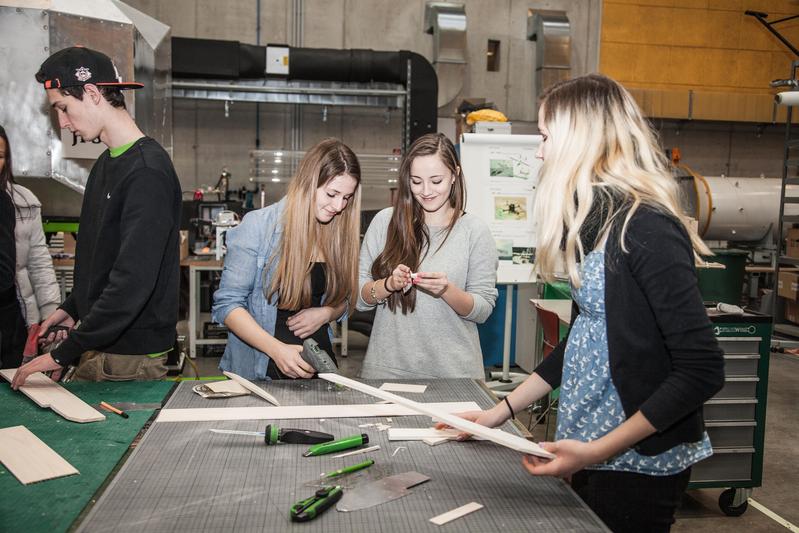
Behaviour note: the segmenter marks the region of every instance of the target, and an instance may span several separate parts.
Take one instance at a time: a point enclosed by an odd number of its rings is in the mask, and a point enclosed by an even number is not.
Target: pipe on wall
[[[414,140],[424,134],[437,131],[437,110],[438,82],[434,68],[426,58],[414,52],[404,50],[392,52],[357,49],[342,50],[295,47],[289,47],[289,66],[286,78],[290,80],[354,82],[384,82],[397,83],[410,88],[410,141]],[[266,77],[266,47],[250,45],[234,41],[228,41],[172,37],[172,75],[176,78],[235,79],[260,79]],[[410,62],[410,79],[408,75],[408,62]]]

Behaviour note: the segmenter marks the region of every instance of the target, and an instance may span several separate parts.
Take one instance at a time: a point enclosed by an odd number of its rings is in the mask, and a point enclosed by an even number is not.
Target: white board
[[[542,162],[534,157],[541,141],[541,135],[467,134],[463,134],[460,146],[460,157],[466,183],[467,197],[466,211],[480,217],[488,224],[497,244],[500,259],[496,283],[503,284],[536,282],[533,273],[533,254],[537,244],[533,222],[533,208],[538,182],[538,176]]]
[[[511,434],[496,428],[490,428],[464,419],[449,412],[437,409],[435,404],[423,404],[336,374],[328,373],[320,373],[319,378],[354,389],[359,391],[409,408],[419,413],[427,415],[452,427],[520,452],[545,458],[552,459],[556,456],[545,450],[538,445],[521,437]]]
[[[324,405],[264,407],[162,409],[155,422],[187,422],[233,420],[273,420],[296,419],[345,418],[407,416],[417,415],[418,411],[403,406],[389,403],[384,404]],[[473,402],[425,403],[443,412],[453,413],[470,410],[480,410],[479,406]]]

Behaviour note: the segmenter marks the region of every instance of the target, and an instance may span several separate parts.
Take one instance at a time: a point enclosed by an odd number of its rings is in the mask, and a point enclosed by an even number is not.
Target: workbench
[[[339,438],[367,432],[371,445],[380,444],[380,451],[335,460],[332,455],[303,458],[307,445],[280,444],[267,447],[260,437],[212,434],[210,428],[263,431],[268,420],[231,420],[192,422],[153,422],[140,442],[78,527],[81,532],[110,531],[116,533],[150,531],[311,531],[346,532],[443,531],[428,519],[473,501],[486,507],[443,527],[459,531],[608,531],[562,479],[532,477],[521,466],[522,454],[487,441],[447,442],[434,447],[419,441],[388,441],[388,432],[359,425],[381,423],[397,427],[430,427],[431,419],[425,416],[394,416],[390,422],[385,418],[312,418],[276,421],[276,425],[328,432]],[[368,459],[375,459],[375,465],[339,482],[346,489],[377,478],[413,470],[431,477],[430,481],[411,489],[408,496],[368,509],[346,513],[331,509],[309,523],[294,523],[289,520],[290,505],[315,493],[320,474]],[[340,388],[321,380],[257,382],[285,405],[328,405],[373,404],[377,399],[359,392]],[[429,386],[424,394],[404,394],[408,397],[422,402],[473,401],[485,409],[495,403],[483,384],[469,379],[407,381]],[[191,392],[194,381],[179,384],[161,414],[169,409],[221,407],[269,407],[265,401],[255,395],[210,401]],[[521,435],[519,428],[507,423],[503,428]],[[378,386],[383,382],[370,379],[369,384]]]
[[[12,391],[8,382],[1,382],[0,387],[0,428],[23,425],[75,467],[81,473],[24,486],[0,463],[0,532],[55,533],[68,530],[130,449],[131,444],[154,413],[154,409],[130,410],[128,420],[107,411],[105,421],[81,424],[68,421],[48,409],[40,408],[21,393]],[[174,382],[143,382],[67,383],[64,387],[91,405],[104,401],[114,404],[121,402],[144,404],[160,404],[173,387]]]

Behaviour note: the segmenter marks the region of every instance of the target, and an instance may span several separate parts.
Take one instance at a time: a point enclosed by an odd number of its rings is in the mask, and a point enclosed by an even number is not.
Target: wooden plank
[[[424,393],[426,391],[427,385],[408,384],[396,383],[383,383],[379,389],[392,392]]]
[[[427,442],[427,440],[437,441],[431,445],[439,444],[438,440],[455,440],[462,431],[457,429],[445,429],[439,430],[432,427],[424,428],[395,428],[393,427],[388,429],[388,436],[390,441],[406,441],[421,440]],[[485,440],[480,437],[472,437],[476,440]]]
[[[545,450],[535,443],[497,428],[490,428],[464,419],[448,412],[436,408],[434,404],[426,404],[420,403],[339,375],[330,373],[320,373],[319,378],[348,387],[385,400],[392,401],[400,405],[405,406],[419,413],[433,417],[452,427],[468,433],[482,437],[495,443],[523,453],[550,459],[554,459],[555,455]]]
[[[75,474],[80,472],[37,437],[24,426],[15,426],[7,428],[0,429],[0,462],[22,483],[26,485],[32,483]]]
[[[76,396],[42,373],[37,372],[30,375],[23,386],[18,389],[41,407],[49,408],[67,420],[80,423],[85,423],[105,420],[106,416],[96,410]],[[17,369],[0,369],[0,375],[10,383]]]
[[[430,522],[440,526],[471,513],[481,509],[485,506],[475,502],[470,503],[462,506],[437,516],[430,519]]]
[[[229,378],[237,382],[245,388],[260,397],[266,400],[276,406],[280,406],[280,404],[276,398],[248,380],[234,373],[226,371],[222,373]]]
[[[189,422],[235,420],[272,420],[295,419],[380,417],[419,415],[418,411],[400,405],[388,404],[322,405],[310,406],[250,407],[228,408],[202,408],[162,409],[155,422]],[[438,410],[445,413],[452,413],[471,410],[481,410],[475,402],[448,402],[426,404],[434,407]]]

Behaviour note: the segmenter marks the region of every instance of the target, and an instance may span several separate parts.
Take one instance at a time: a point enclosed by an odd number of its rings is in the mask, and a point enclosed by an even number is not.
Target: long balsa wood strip
[[[400,405],[390,404],[355,404],[349,405],[286,406],[274,407],[204,408],[162,409],[155,422],[190,422],[236,420],[272,420],[295,419],[381,417],[419,415],[417,411]],[[426,403],[442,412],[451,413],[469,410],[480,410],[479,406],[473,402]]]
[[[67,420],[80,423],[85,423],[106,420],[104,415],[58,384],[42,373],[37,372],[30,375],[23,386],[19,390],[41,407],[49,408]],[[17,369],[2,369],[0,374],[10,383]]]
[[[32,483],[80,473],[74,467],[37,437],[24,426],[16,426],[0,429],[0,462],[22,483],[26,485]]]
[[[427,428],[395,428],[393,427],[388,429],[388,437],[390,441],[409,441],[420,440],[425,441],[429,439],[434,439],[455,440],[462,431],[457,429],[445,429],[439,430],[431,427]],[[473,437],[477,440],[484,440],[479,437]]]
[[[490,428],[464,419],[448,412],[437,409],[434,404],[423,404],[336,374],[328,373],[320,373],[319,377],[328,381],[345,386],[364,393],[405,406],[421,414],[425,414],[445,423],[453,428],[475,435],[520,452],[550,459],[555,458],[554,454],[548,452],[535,443],[496,428]]]

